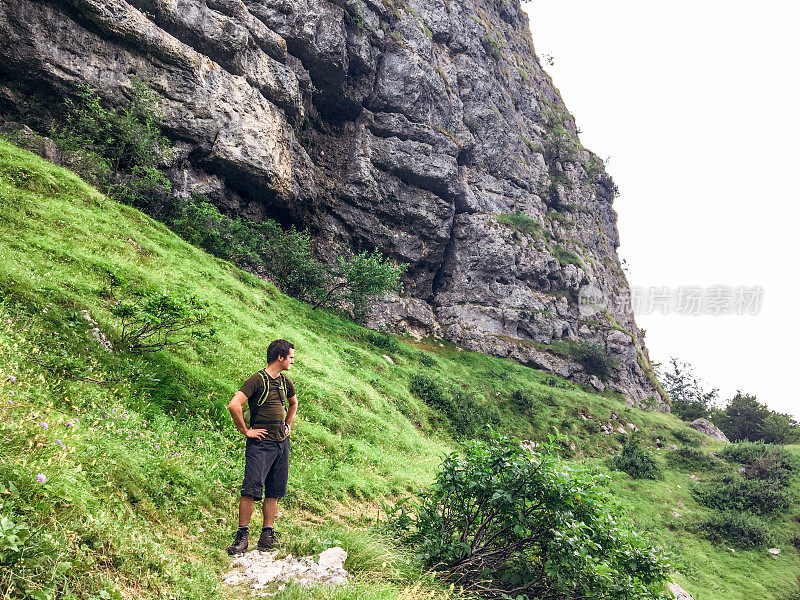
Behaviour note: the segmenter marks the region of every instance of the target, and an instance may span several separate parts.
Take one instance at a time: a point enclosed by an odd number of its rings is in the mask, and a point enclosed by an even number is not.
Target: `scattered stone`
[[[333,547],[325,550],[320,554],[318,562],[319,566],[326,569],[342,569],[347,558],[347,552],[340,547]]]
[[[672,450],[677,450],[678,448],[678,446],[674,444],[671,445],[667,447],[669,448],[667,449]]]
[[[674,511],[671,513],[673,517],[678,518],[682,518],[682,514],[677,511]]]
[[[223,526],[226,526],[228,522],[227,523],[227,519],[221,517],[216,519],[216,523]]]
[[[390,364],[395,364],[395,361],[389,356],[385,354],[383,354],[382,357]]]
[[[690,427],[714,439],[729,442],[729,441],[725,434],[717,427],[712,423],[705,419],[700,418],[695,420],[690,423]]]
[[[277,582],[284,584],[292,582],[304,587],[321,584],[333,586],[345,583],[348,578],[348,573],[343,566],[347,556],[346,551],[339,547],[333,547],[321,552],[318,563],[310,556],[295,559],[291,554],[281,559],[276,558],[278,552],[261,552],[254,550],[238,556],[232,562],[233,570],[223,575],[222,580],[225,585],[233,586],[247,582],[253,590],[260,590],[272,583]]]
[[[625,425],[625,427],[634,431],[638,431],[639,428],[633,423],[629,422]]]
[[[693,480],[697,480],[697,476],[694,474],[687,474],[688,477]]]
[[[589,380],[593,388],[599,392],[603,392],[606,386],[602,382],[596,375],[592,375]]]
[[[736,550],[732,548],[728,548],[729,552],[733,554],[734,552],[735,554]]]
[[[146,253],[146,251],[133,239],[129,237],[128,236],[127,240],[130,245],[136,250],[138,254],[142,255]]]
[[[611,423],[606,423],[601,426],[601,430],[603,434],[608,435],[612,434],[614,430],[613,428],[613,424]]]
[[[694,600],[692,596],[678,585],[670,581],[669,590],[674,596],[676,600]]]
[[[618,433],[627,435],[628,433],[628,431],[621,425],[619,425],[616,429],[615,431]]]
[[[98,324],[92,317],[88,310],[82,310],[81,314],[90,326],[90,331],[93,338],[99,345],[109,352],[113,352],[113,346],[110,341],[100,329]]]
[[[770,548],[769,550],[768,548],[768,553],[773,556],[776,557],[781,553],[781,550],[778,548]]]

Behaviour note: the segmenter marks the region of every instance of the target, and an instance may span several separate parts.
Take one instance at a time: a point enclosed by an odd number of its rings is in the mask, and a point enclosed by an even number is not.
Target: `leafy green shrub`
[[[83,166],[84,170],[78,174],[94,177],[92,182],[106,186],[107,194],[152,213],[161,212],[166,204],[171,202],[171,184],[160,169],[173,155],[172,146],[160,130],[161,119],[156,95],[141,82],[134,81],[132,97],[128,105],[119,111],[105,108],[95,90],[87,85],[81,86],[75,98],[65,99],[66,114],[63,126],[53,130],[52,135],[62,152],[79,154],[82,158],[72,168]]]
[[[663,556],[615,515],[607,495],[600,487],[606,478],[596,471],[563,463],[556,458],[552,444],[544,444],[534,453],[521,449],[519,439],[495,438],[487,442],[473,441],[465,445],[463,455],[452,454],[446,457],[430,490],[420,492],[416,520],[406,520],[407,539],[415,544],[426,565],[438,571],[444,578],[479,594],[483,598],[544,598],[564,600],[580,597],[603,599],[627,598],[631,600],[662,597],[663,586],[669,567]]]
[[[240,217],[232,218],[222,214],[204,195],[194,195],[184,203],[173,218],[167,221],[167,225],[186,240],[216,256],[245,267],[266,269],[282,291],[294,297],[307,301],[315,301],[324,294],[328,277],[324,267],[311,253],[312,238],[309,233],[297,231],[294,227],[285,230],[273,220],[257,223]]]
[[[702,439],[702,435],[694,432],[683,429],[674,429],[671,434],[678,440],[690,446],[696,447],[701,445]]]
[[[314,305],[314,309],[336,301],[343,301],[350,304],[355,317],[363,317],[368,301],[372,296],[395,291],[401,293],[403,286],[400,278],[408,264],[397,265],[383,258],[383,254],[376,249],[371,252],[364,251],[349,258],[339,257],[338,266],[332,273],[333,277],[328,289]]]
[[[519,389],[518,390],[514,390],[511,396],[511,400],[514,406],[519,410],[524,412],[530,410],[533,404],[533,397],[527,390]]]
[[[411,392],[430,406],[439,410],[446,416],[458,437],[469,439],[486,437],[490,434],[491,426],[500,423],[500,414],[495,406],[487,406],[479,402],[473,392],[458,389],[450,390],[440,381],[424,373],[415,373],[411,375],[409,388]]]
[[[640,439],[637,435],[632,435],[630,438],[626,439],[619,454],[607,459],[607,465],[612,469],[623,471],[635,479],[648,479],[657,480],[663,478],[663,472],[650,451],[642,447]]]
[[[120,320],[120,332],[117,345],[133,352],[155,352],[167,347],[193,344],[197,340],[212,337],[214,333],[211,317],[207,310],[209,306],[195,296],[163,290],[134,291],[130,297],[117,299],[113,294],[114,284],[121,283],[118,277],[111,275],[112,279],[111,292],[114,303],[110,312]]]
[[[769,526],[765,520],[747,512],[740,512],[733,510],[720,512],[715,510],[697,524],[698,529],[714,542],[724,542],[736,547],[743,549],[757,548],[772,545],[773,541],[773,536]]]
[[[739,474],[724,475],[720,478],[694,487],[693,492],[699,502],[705,506],[719,510],[747,511],[760,515],[770,515],[777,514],[787,511],[790,507],[793,496],[788,488],[776,485],[774,481],[759,479],[748,479]]]
[[[800,467],[796,458],[782,447],[758,441],[759,442],[739,442],[726,446],[720,453],[720,457],[728,461],[737,462],[745,465],[745,476],[751,479],[774,479],[787,483]]]
[[[422,366],[430,367],[434,366],[438,364],[436,359],[434,356],[423,351],[419,351],[416,355],[417,359]]]
[[[690,363],[679,361],[676,357],[671,357],[666,367],[662,364],[655,364],[656,376],[669,396],[671,412],[684,421],[690,422],[696,419],[709,417],[712,403],[716,400],[718,393],[717,387],[706,392],[700,379],[694,375],[693,367]]]
[[[446,408],[449,404],[447,397],[447,391],[442,383],[425,373],[417,372],[411,375],[409,382],[409,390],[427,404],[436,408],[442,409]]]
[[[666,454],[666,459],[671,465],[690,469],[715,469],[722,461],[697,448],[685,446],[677,449]]]
[[[365,336],[366,340],[384,351],[396,353],[400,352],[402,347],[399,341],[388,333],[376,331],[369,331]]]
[[[800,425],[790,415],[774,412],[765,405],[759,402],[756,396],[738,392],[723,410],[716,410],[712,417],[713,421],[726,435],[731,441],[755,441],[762,440],[767,443],[782,444],[789,444],[800,440]]]
[[[570,348],[570,353],[585,369],[589,373],[597,376],[604,381],[610,378],[613,372],[618,368],[618,364],[616,360],[609,357],[605,349],[598,344],[587,342],[583,342],[580,344]]]

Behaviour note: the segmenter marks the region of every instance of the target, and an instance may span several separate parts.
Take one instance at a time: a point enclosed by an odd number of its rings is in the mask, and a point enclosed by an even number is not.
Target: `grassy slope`
[[[417,573],[411,560],[386,542],[361,531],[378,516],[377,500],[406,494],[429,482],[442,454],[456,447],[441,416],[407,392],[409,375],[421,369],[471,391],[500,409],[507,429],[524,437],[540,437],[555,426],[573,438],[575,458],[603,457],[619,446],[615,437],[602,434],[598,426],[616,415],[615,425],[632,422],[655,438],[672,443],[671,429],[684,427],[671,415],[628,408],[619,397],[591,394],[557,378],[502,360],[465,352],[436,340],[378,348],[369,332],[330,313],[315,310],[279,293],[274,287],[192,247],[138,211],[110,201],[71,174],[0,141],[0,457],[1,512],[44,531],[28,565],[49,543],[65,565],[57,579],[66,596],[88,598],[102,589],[130,597],[210,597],[218,595],[217,575],[227,567],[221,549],[227,542],[234,518],[243,442],[227,419],[225,404],[244,378],[263,365],[264,342],[280,336],[296,343],[295,379],[301,406],[294,434],[291,491],[281,510],[290,550],[314,552],[330,541],[342,541],[352,554],[348,567],[362,574],[353,592],[335,591],[335,597],[418,597],[447,595]],[[797,588],[798,554],[788,545],[776,560],[761,551],[733,553],[697,538],[671,516],[673,505],[683,502],[683,523],[702,512],[687,492],[686,474],[674,469],[663,482],[615,481],[614,490],[634,507],[633,516],[668,548],[678,549],[691,570],[676,579],[698,599],[783,598]],[[186,348],[144,356],[109,355],[93,340],[80,311],[87,309],[105,332],[114,333],[105,273],[111,268],[127,278],[127,291],[152,288],[188,291],[208,302],[217,321],[217,338]],[[328,596],[332,593],[288,590],[284,597]],[[396,557],[396,568],[378,559],[384,555]],[[12,576],[6,568],[0,572],[0,585]],[[521,391],[525,400],[514,402],[512,391]],[[85,378],[111,382],[103,387]],[[38,472],[49,478],[38,484]]]

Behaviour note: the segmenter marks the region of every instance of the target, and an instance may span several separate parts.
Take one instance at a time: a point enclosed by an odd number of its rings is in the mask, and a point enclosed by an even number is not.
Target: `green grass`
[[[352,554],[347,566],[357,575],[352,587],[336,590],[285,588],[276,598],[453,598],[422,571],[413,554],[370,529],[382,516],[378,505],[429,485],[442,456],[458,446],[445,416],[408,392],[411,375],[422,371],[466,392],[500,412],[503,430],[525,439],[542,439],[555,427],[569,437],[563,451],[577,460],[599,460],[620,450],[618,436],[602,434],[601,425],[635,423],[651,442],[679,443],[671,432],[687,428],[673,415],[630,408],[619,394],[598,395],[560,378],[504,360],[465,351],[436,338],[418,341],[370,332],[328,311],[315,310],[280,293],[274,286],[194,248],[142,213],[106,198],[68,172],[0,140],[0,514],[34,532],[23,559],[5,558],[0,566],[0,590],[12,585],[62,598],[234,598],[217,582],[230,563],[222,550],[230,541],[241,474],[243,439],[233,427],[225,406],[245,378],[263,365],[267,342],[280,336],[296,343],[296,362],[291,374],[301,401],[294,431],[290,495],[280,505],[279,523],[288,551],[313,554],[337,540]],[[699,600],[788,597],[800,568],[797,552],[787,542],[776,560],[759,551],[731,553],[702,539],[685,523],[704,514],[689,492],[688,478],[679,466],[667,464],[664,481],[644,482],[621,477],[612,484],[639,524],[690,567],[676,579]],[[217,334],[190,347],[143,355],[105,352],[95,341],[81,312],[86,310],[112,340],[120,334],[107,290],[109,269],[122,274],[127,282],[121,292],[151,289],[186,291],[209,303]],[[497,217],[514,228],[531,226],[515,214]],[[685,505],[683,521],[670,516],[679,501]],[[785,527],[784,540],[798,527]]]

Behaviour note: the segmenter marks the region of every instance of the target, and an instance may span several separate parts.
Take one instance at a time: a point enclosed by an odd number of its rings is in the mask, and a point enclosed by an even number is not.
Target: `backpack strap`
[[[287,389],[285,377],[283,373],[279,374],[278,394],[282,407],[285,407],[286,401],[286,391]],[[261,406],[266,400],[269,394],[269,379],[265,378],[264,374],[260,371],[259,372],[264,388],[264,391],[257,402],[257,406]]]
[[[285,377],[283,373],[280,373],[280,378],[278,390],[279,398],[281,402],[281,406],[285,408],[286,400],[286,393],[287,389]]]

